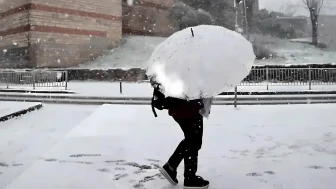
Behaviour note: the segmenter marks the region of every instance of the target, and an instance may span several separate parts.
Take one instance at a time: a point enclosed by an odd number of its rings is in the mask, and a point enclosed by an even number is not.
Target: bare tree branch
[[[314,13],[315,15],[319,15],[320,13],[320,11],[322,7],[324,4],[324,0],[302,0],[302,2],[306,5],[307,9],[311,12],[309,13]]]
[[[289,4],[282,4],[280,11],[282,13],[287,16],[292,16],[299,10],[300,6],[301,5],[296,4],[292,4],[288,3]]]

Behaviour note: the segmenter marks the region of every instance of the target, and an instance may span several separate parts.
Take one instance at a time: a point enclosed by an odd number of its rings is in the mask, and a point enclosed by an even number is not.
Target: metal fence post
[[[11,80],[10,76],[11,78],[11,74],[8,74],[7,72],[7,89],[9,89],[9,85]]]
[[[309,72],[308,74],[309,80],[309,90],[311,90],[311,66],[309,66],[309,70],[308,68]]]
[[[122,94],[122,82],[120,80],[120,94]]]
[[[234,96],[235,94],[234,101],[234,107],[237,108],[237,86],[235,87]]]
[[[33,90],[35,90],[35,75],[36,77],[35,71],[32,72],[33,84]]]
[[[266,78],[267,86],[267,90],[269,90],[269,70],[267,66],[266,69]]]
[[[65,71],[65,90],[67,90],[68,86],[68,71]]]

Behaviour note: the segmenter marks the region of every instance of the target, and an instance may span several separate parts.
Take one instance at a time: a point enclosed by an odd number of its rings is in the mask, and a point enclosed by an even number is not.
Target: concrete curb
[[[112,97],[114,96],[92,96],[70,95],[57,95],[35,94],[0,94],[0,98],[5,100],[6,99],[16,99],[21,100],[19,99],[32,100],[39,101],[44,99],[47,100],[52,99],[61,101],[65,100],[74,101],[88,101],[92,100],[97,101],[150,101],[152,97],[134,97],[130,96],[128,97],[118,96]],[[314,100],[323,99],[327,99],[332,100],[336,99],[336,94],[330,94],[306,94],[284,95],[280,94],[274,95],[237,95],[237,99],[240,101],[244,101],[267,100],[284,100],[288,99],[297,100],[303,100],[316,99]],[[235,101],[234,95],[224,95],[222,96],[218,96],[214,98],[214,101]]]
[[[42,103],[31,107],[18,111],[11,114],[0,117],[0,122],[2,122],[6,121],[15,117],[19,117],[20,116],[36,110],[40,110],[38,109],[42,108]]]
[[[140,99],[118,100],[114,99],[110,100],[104,99],[67,99],[45,98],[28,98],[6,97],[0,97],[0,100],[7,101],[11,101],[34,102],[39,102],[53,104],[66,104],[89,105],[100,105],[104,104],[127,105],[150,105],[150,99],[144,99],[138,100]],[[255,98],[247,98],[249,99],[238,98],[236,104],[239,105],[273,105],[296,104],[317,104],[332,103],[336,103],[336,97],[331,97],[317,97],[313,98],[309,97],[299,97],[297,98],[293,97],[289,97],[283,98],[285,97],[273,98],[269,97],[259,98],[261,97]],[[216,105],[235,105],[234,99],[216,99],[213,104]]]

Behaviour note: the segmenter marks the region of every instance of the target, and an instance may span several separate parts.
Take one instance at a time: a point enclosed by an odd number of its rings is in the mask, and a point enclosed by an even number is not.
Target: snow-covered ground
[[[25,110],[38,105],[42,103],[26,102],[12,102],[0,101],[0,117],[2,117],[7,116],[20,111],[23,110]]]
[[[282,40],[277,43],[273,43],[267,44],[268,48],[272,49],[276,52],[278,57],[276,58],[264,60],[256,61],[255,64],[258,65],[297,65],[320,64],[336,64],[336,52],[328,49],[320,49],[308,44],[298,42],[282,41]]]
[[[2,189],[12,182],[18,177],[49,149],[54,145],[68,132],[94,111],[98,107],[94,106],[81,106],[59,105],[44,105],[39,111],[35,111],[25,115],[0,123],[0,188]],[[15,102],[8,102],[11,104],[15,105]],[[2,108],[2,102],[0,102],[0,108]]]
[[[155,119],[149,106],[126,106],[104,105],[79,125],[66,134],[57,144],[52,147],[47,139],[51,135],[62,135],[70,128],[69,123],[79,122],[79,117],[89,114],[92,109],[80,113],[81,116],[74,116],[73,112],[80,111],[73,108],[68,110],[56,108],[50,110],[40,122],[45,123],[37,128],[30,128],[32,124],[22,118],[21,124],[13,121],[11,125],[0,125],[0,129],[7,128],[7,133],[1,132],[1,161],[8,162],[8,167],[0,165],[0,184],[7,189],[45,188],[52,189],[66,188],[71,189],[90,189],[94,188],[107,189],[130,189],[134,188],[147,189],[167,189],[172,188],[167,181],[162,178],[157,167],[165,162],[183,137],[178,125],[169,117],[165,111],[159,112],[159,117]],[[199,154],[199,174],[211,181],[210,189],[236,188],[243,189],[282,189],[286,188],[305,189],[330,189],[335,187],[336,165],[336,110],[334,105],[289,105],[284,106],[241,106],[238,110],[232,107],[214,106],[210,119],[205,121],[203,147]],[[14,170],[23,168],[19,166],[11,166],[15,163],[19,164],[33,159],[47,149],[49,144],[49,150],[30,166],[25,166],[25,172]],[[182,189],[183,179],[183,162],[178,170],[178,178],[181,183],[175,189]],[[41,116],[36,111],[36,120]],[[66,117],[67,123],[59,118]],[[31,136],[22,139],[23,134]],[[50,122],[42,121],[51,118]]]
[[[138,68],[145,68],[146,63],[149,58],[156,47],[167,38],[161,37],[157,37],[135,36],[127,36],[123,38],[123,39],[121,44],[119,48],[114,49],[107,55],[101,57],[91,62],[86,63],[80,66],[80,68],[99,69],[119,68],[123,69]]]
[[[119,68],[123,69],[138,68],[146,68],[147,61],[157,45],[164,41],[167,38],[161,37],[139,36],[125,36],[122,43],[119,48],[113,49],[110,53],[99,58],[91,62],[86,63],[80,66],[80,68],[97,69],[114,69]],[[256,61],[255,65],[275,65],[306,64],[325,64],[336,63],[336,52],[329,50],[323,50],[307,44],[295,42],[291,42],[290,40],[283,40],[258,36],[261,43],[265,43],[265,46],[273,50],[277,53],[278,57],[273,59]]]
[[[260,44],[262,44],[258,46],[263,46],[277,53],[277,58],[262,60],[257,60],[254,65],[296,65],[319,64],[336,64],[336,51],[331,49],[321,49],[313,46],[306,43],[302,43],[302,39],[296,39],[301,42],[297,42],[294,38],[294,40],[287,40],[276,38],[268,37],[260,35],[253,35],[249,38],[255,41]]]

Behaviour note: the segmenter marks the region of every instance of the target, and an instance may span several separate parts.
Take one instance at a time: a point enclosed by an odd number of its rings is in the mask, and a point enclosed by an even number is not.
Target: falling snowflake
[[[127,0],[128,7],[129,6],[133,6],[134,2],[134,0]]]
[[[57,63],[61,63],[61,60],[59,59],[58,58]]]
[[[3,53],[6,53],[7,51],[7,49],[5,49],[4,48]]]

